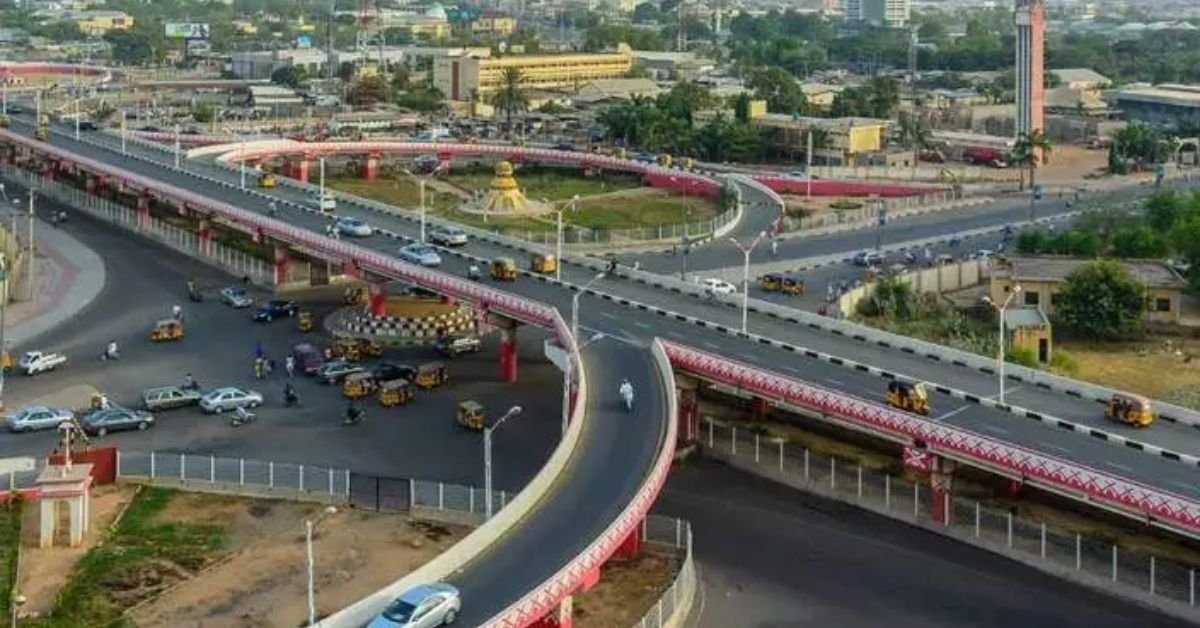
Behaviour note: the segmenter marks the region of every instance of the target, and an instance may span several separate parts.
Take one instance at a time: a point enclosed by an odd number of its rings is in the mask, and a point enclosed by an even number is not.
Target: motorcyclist
[[[276,216],[277,212],[277,207],[275,202],[271,201],[268,206],[269,208],[268,215],[272,217]]]
[[[178,321],[183,321],[183,311],[181,307],[177,305],[172,305],[172,317]]]
[[[115,340],[111,340],[108,344],[104,356],[107,359],[119,359],[119,351],[118,346]]]
[[[194,378],[191,373],[186,373],[182,386],[183,390],[198,390],[199,386]]]
[[[105,393],[99,393],[99,401],[98,405],[100,410],[107,410],[111,408],[110,401]]]
[[[288,355],[285,360],[285,368],[287,372],[289,378],[294,376],[295,366],[295,359],[293,355]]]
[[[356,423],[362,420],[363,414],[363,410],[356,406],[353,401],[348,403],[345,414],[345,423],[350,424]]]
[[[473,263],[468,268],[467,276],[471,280],[478,280],[481,275],[480,269],[477,264]]]
[[[297,404],[299,400],[297,393],[291,382],[286,382],[283,393],[286,406],[292,406]]]
[[[247,410],[245,406],[238,406],[235,411],[234,421],[238,423],[247,423],[253,420],[254,415]]]
[[[631,384],[628,379],[623,379],[623,380],[619,388],[619,392],[627,407],[632,407],[633,397],[634,392]]]

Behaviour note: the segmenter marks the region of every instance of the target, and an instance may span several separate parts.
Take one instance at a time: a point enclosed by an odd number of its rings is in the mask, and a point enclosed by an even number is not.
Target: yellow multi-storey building
[[[117,11],[98,10],[92,11],[66,12],[65,18],[76,23],[82,32],[90,36],[101,36],[111,30],[131,29],[134,24],[134,18],[125,12]]]
[[[479,34],[488,34],[496,36],[507,36],[511,35],[517,31],[518,23],[517,18],[502,14],[484,14],[472,21],[471,26],[473,32]]]
[[[517,55],[498,57],[461,56],[437,58],[434,63],[434,85],[452,101],[469,101],[474,96],[482,100],[501,87],[504,72],[509,68],[518,68],[523,78],[522,87],[531,90],[553,90],[572,89],[590,81],[625,77],[632,67],[632,56],[625,52],[611,53],[547,55]]]

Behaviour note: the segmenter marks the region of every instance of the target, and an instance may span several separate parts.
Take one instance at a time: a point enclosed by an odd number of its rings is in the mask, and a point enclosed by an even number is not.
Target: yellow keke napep
[[[914,383],[894,380],[888,383],[886,398],[888,405],[903,410],[922,415],[929,415],[929,405],[927,392],[923,383]]]
[[[558,260],[553,254],[535,253],[530,256],[530,269],[534,272],[544,274],[551,274],[557,272]]]
[[[1122,392],[1118,392],[1113,394],[1107,403],[1104,412],[1107,419],[1121,422],[1136,427],[1147,427],[1153,423],[1155,417],[1150,401],[1146,398],[1141,396]]]
[[[476,430],[481,430],[485,427],[486,419],[484,409],[482,405],[474,401],[464,401],[459,404],[457,411],[456,419],[459,424],[469,429]]]
[[[435,388],[448,381],[449,377],[448,370],[444,364],[440,362],[431,362],[420,365],[414,378],[413,383],[417,386],[427,390]]]
[[[264,173],[258,177],[258,186],[265,189],[276,188],[277,183],[275,175],[270,173]]]
[[[517,269],[515,261],[510,257],[497,257],[492,260],[490,266],[490,275],[493,280],[502,281],[515,281],[517,273]]]
[[[365,397],[375,390],[376,386],[375,380],[372,374],[368,373],[352,373],[345,378],[342,391],[344,397],[351,399],[359,399]]]
[[[298,331],[305,333],[313,331],[315,326],[314,319],[312,312],[303,311],[298,314]]]
[[[804,294],[805,290],[805,284],[802,278],[798,276],[785,273],[769,273],[760,277],[760,286],[763,291],[768,292],[779,292],[784,294],[796,296]]]
[[[381,406],[386,407],[392,407],[398,405],[403,405],[414,398],[415,394],[411,385],[406,379],[396,379],[381,383],[377,394],[377,398]]]
[[[150,336],[151,340],[156,341],[169,341],[182,339],[184,336],[184,328],[181,322],[173,318],[171,319],[163,319],[156,322]]]

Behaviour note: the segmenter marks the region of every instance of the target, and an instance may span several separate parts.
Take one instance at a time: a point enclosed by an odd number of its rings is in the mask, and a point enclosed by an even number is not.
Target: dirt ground
[[[1076,183],[1081,183],[1086,175],[1099,173],[1105,169],[1107,161],[1107,151],[1102,149],[1091,149],[1079,146],[1055,145],[1052,149],[1049,158],[1049,163],[1041,164],[1037,170],[1037,181],[1046,185],[1062,185]]]
[[[643,550],[634,560],[610,560],[602,569],[599,583],[592,589],[574,598],[574,627],[579,628],[611,628],[615,626],[631,626],[640,621],[645,613],[654,606],[668,588],[682,565],[681,558]]]
[[[1079,366],[1072,377],[1126,390],[1169,402],[1200,408],[1200,341],[1184,339],[1158,339],[1135,342],[1094,344],[1072,343],[1058,343],[1054,349],[1067,352]]]
[[[315,505],[273,501],[230,500],[229,512],[209,508],[197,509],[173,502],[165,515],[193,522],[234,520],[227,530],[234,552],[188,581],[130,613],[136,624],[143,626],[176,626],[288,628],[304,624],[307,612],[305,592],[305,519],[319,519],[314,545],[318,617],[343,607],[424,564],[465,536],[468,528],[410,521],[404,517],[352,511],[328,514]]]
[[[22,550],[17,590],[27,600],[21,611],[23,615],[40,615],[49,611],[53,606],[57,593],[65,583],[76,562],[99,541],[118,513],[134,494],[133,486],[100,486],[92,491],[90,527],[81,546],[76,548],[60,546],[42,549],[38,545],[40,510],[35,502],[25,510],[22,525]]]

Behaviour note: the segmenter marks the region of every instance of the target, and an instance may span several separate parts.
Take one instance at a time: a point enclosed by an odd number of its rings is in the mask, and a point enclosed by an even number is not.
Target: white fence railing
[[[692,550],[692,531],[688,522],[677,518],[654,515],[649,515],[643,522],[643,538],[647,544],[663,546],[680,551],[683,555],[683,562],[667,590],[643,616],[640,622],[634,624],[629,628],[661,628],[670,622],[674,625],[679,625],[689,612],[698,586]]]
[[[152,217],[147,225],[138,226],[137,210],[68,185],[15,166],[5,165],[0,167],[0,172],[4,178],[31,189],[51,199],[84,211],[95,217],[143,235],[187,255],[194,257],[237,276],[248,276],[252,282],[262,285],[273,285],[274,275],[271,263],[215,241],[209,242],[209,255],[200,255],[199,235]]]
[[[707,418],[701,435],[706,455],[726,461],[734,466],[797,488],[868,509],[883,515],[932,530],[1019,561],[1051,573],[1126,598],[1130,598],[1193,621],[1199,618],[1197,604],[1197,567],[1121,546],[1110,541],[1074,532],[1050,522],[1029,518],[969,498],[952,495],[948,497],[949,524],[939,526],[932,521],[931,488],[907,479],[865,468],[860,464],[821,455],[799,446]]]
[[[182,453],[117,451],[117,478],[142,479],[152,483],[184,484],[241,494],[254,495],[270,494],[319,496],[340,500],[348,499],[350,487],[350,472],[344,469],[289,463]]]

